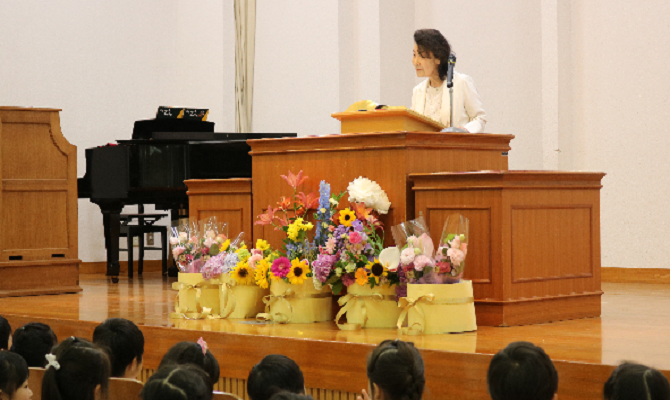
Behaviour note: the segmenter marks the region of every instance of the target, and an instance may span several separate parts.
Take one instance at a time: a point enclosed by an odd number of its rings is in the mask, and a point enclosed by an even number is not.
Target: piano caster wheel
[[[118,284],[119,280],[118,276],[112,276],[111,279],[112,283],[117,284]]]

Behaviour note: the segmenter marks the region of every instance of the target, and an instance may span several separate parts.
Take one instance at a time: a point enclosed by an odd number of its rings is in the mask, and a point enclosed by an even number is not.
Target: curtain
[[[234,5],[236,36],[235,53],[235,66],[236,70],[235,85],[235,110],[236,132],[251,132],[252,125],[253,91],[255,44],[255,30],[256,0],[234,0]]]

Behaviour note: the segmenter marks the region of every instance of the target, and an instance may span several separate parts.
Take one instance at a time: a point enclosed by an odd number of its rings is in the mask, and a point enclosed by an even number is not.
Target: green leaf
[[[344,286],[342,282],[340,280],[332,285],[332,290],[333,294],[338,295],[341,293]]]

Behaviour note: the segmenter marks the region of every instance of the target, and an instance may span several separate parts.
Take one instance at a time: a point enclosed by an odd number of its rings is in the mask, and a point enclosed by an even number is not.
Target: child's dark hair
[[[385,340],[370,355],[367,362],[367,374],[372,392],[369,397],[374,397],[374,383],[384,392],[384,398],[390,400],[418,400],[422,398],[425,385],[424,368],[422,357],[413,344],[398,340]]]
[[[303,394],[299,394],[291,392],[285,391],[280,391],[272,396],[269,400],[314,400],[312,396]]]
[[[144,336],[140,329],[131,321],[121,318],[110,318],[95,328],[93,335],[93,342],[108,351],[108,355],[111,363],[111,376],[116,377],[124,377],[127,368],[135,359],[138,365],[142,362],[144,350]]]
[[[489,394],[493,400],[551,400],[558,390],[558,375],[552,361],[543,349],[528,342],[513,342],[494,356],[491,361],[487,375],[487,382]]]
[[[110,365],[108,356],[104,350],[90,342],[79,338],[70,337],[59,344],[53,351],[57,365],[47,365],[42,384],[42,400],[94,400],[96,387],[100,384],[102,397],[106,400],[108,393],[108,385],[110,373]]]
[[[9,338],[11,334],[11,326],[8,321],[4,317],[0,316],[0,350],[7,350],[8,348]]]
[[[0,392],[6,394],[11,398],[12,398],[14,394],[28,378],[29,370],[25,360],[20,355],[5,351],[0,351]]]
[[[170,364],[175,364],[179,365],[188,364],[194,364],[202,368],[209,375],[212,385],[219,380],[220,372],[218,361],[208,349],[203,355],[203,350],[200,344],[192,342],[179,342],[170,348],[161,361],[159,365],[159,369],[164,366]]]
[[[286,356],[273,354],[266,356],[257,364],[251,369],[247,382],[247,392],[251,400],[268,400],[274,395],[282,391],[286,391],[298,394],[304,394],[304,379],[303,374],[298,365],[292,360]]]
[[[175,364],[168,364],[158,369],[156,373],[150,377],[142,389],[141,396],[142,400],[211,400],[213,395],[212,389],[212,383],[208,374],[202,369],[196,365],[190,364],[179,365]]]
[[[639,399],[656,400],[665,400],[670,399],[670,386],[668,381],[662,373],[655,369],[643,365],[627,362],[622,364],[614,370],[604,385],[603,396],[605,400],[635,400]]]
[[[36,367],[43,368],[47,363],[45,355],[50,353],[52,349],[58,342],[56,335],[48,325],[37,322],[33,322],[25,325],[19,328],[14,331],[12,345],[10,351],[18,354],[22,356],[30,367]]]

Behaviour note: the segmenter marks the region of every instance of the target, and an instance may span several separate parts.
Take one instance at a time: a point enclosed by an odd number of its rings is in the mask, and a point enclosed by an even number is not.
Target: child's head
[[[42,390],[42,400],[93,400],[97,398],[107,398],[110,372],[110,363],[106,352],[94,344],[80,338],[70,337],[65,340],[55,347],[52,354],[46,355],[49,359],[43,379]]]
[[[191,364],[178,365],[176,364],[168,364],[158,369],[156,373],[150,377],[142,389],[141,396],[143,400],[211,400],[213,395],[211,382],[208,374],[198,366]]]
[[[282,391],[273,395],[270,399],[271,400],[314,400],[312,396],[303,394],[299,394],[286,391]]]
[[[487,382],[489,394],[493,400],[549,400],[553,399],[558,389],[558,374],[551,360],[543,349],[528,342],[513,342],[494,356],[491,361],[487,375]]]
[[[298,394],[304,394],[304,378],[302,372],[299,367],[294,361],[283,355],[268,355],[252,368],[247,381],[247,392],[251,400],[268,400],[274,395],[282,391],[286,391]]]
[[[603,394],[604,400],[635,400],[639,399],[656,400],[665,400],[670,399],[670,386],[668,381],[662,373],[657,370],[643,365],[632,363],[624,363],[614,370],[604,386]]]
[[[0,398],[3,400],[29,400],[32,396],[32,392],[28,387],[28,380],[29,370],[25,361],[20,355],[5,351],[0,351]]]
[[[51,352],[52,348],[58,343],[56,335],[48,325],[37,322],[33,322],[16,329],[13,335],[12,346],[9,350],[22,356],[30,367],[36,367],[43,368],[47,363],[45,355]]]
[[[111,376],[122,378],[136,378],[141,371],[143,362],[144,344],[144,336],[140,329],[132,322],[126,319],[120,318],[112,318],[105,321],[94,329],[93,342],[107,351],[111,364]]]
[[[220,371],[218,362],[210,351],[203,348],[200,344],[192,342],[179,342],[170,348],[161,361],[159,368],[171,364],[183,365],[184,364],[194,364],[202,368],[209,375],[212,385],[219,380]]]
[[[388,340],[382,342],[370,355],[367,362],[367,374],[369,382],[370,398],[374,400],[418,400],[422,397],[425,384],[424,369],[423,361],[418,351],[412,344],[397,340]]]
[[[0,316],[0,350],[9,350],[9,339],[11,335],[11,327],[8,321],[4,317]]]

